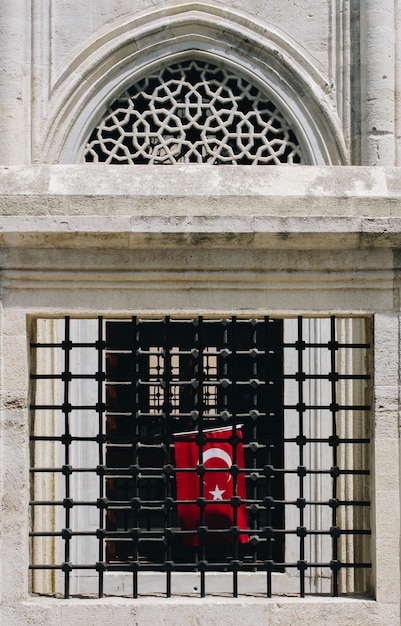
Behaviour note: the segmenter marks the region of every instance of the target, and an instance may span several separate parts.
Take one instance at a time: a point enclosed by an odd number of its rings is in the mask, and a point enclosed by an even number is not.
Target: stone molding
[[[401,188],[397,168],[323,168],[292,166],[263,167],[235,166],[218,167],[204,165],[164,166],[44,165],[46,166],[0,167],[0,246],[81,248],[94,247],[125,249],[143,247],[235,247],[242,246],[258,248],[350,248],[399,247],[401,243]]]

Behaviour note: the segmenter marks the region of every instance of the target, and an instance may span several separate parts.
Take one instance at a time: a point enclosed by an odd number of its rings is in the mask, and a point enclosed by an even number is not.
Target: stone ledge
[[[401,182],[398,168],[361,167],[353,166],[301,166],[297,165],[267,166],[216,166],[203,164],[164,166],[135,165],[131,166],[92,164],[63,165],[0,166],[0,196],[81,196],[150,197],[154,198],[171,197],[219,197],[297,198],[329,197],[353,199],[358,198],[392,198],[401,199]]]
[[[274,167],[208,166],[145,166],[53,165],[48,166],[0,167],[0,245],[4,247],[94,247],[111,248],[199,246],[210,247],[336,248],[401,247],[401,184],[397,168],[278,166]]]
[[[230,626],[240,623],[256,626],[272,623],[279,625],[306,623],[322,623],[322,615],[327,626],[336,626],[341,623],[346,624],[363,624],[367,626],[393,626],[399,622],[400,611],[397,604],[378,603],[372,600],[341,598],[280,598],[268,599],[250,597],[240,599],[221,598],[142,598],[137,600],[120,598],[105,598],[101,600],[54,600],[42,598],[3,607],[4,618],[10,626],[19,626],[28,622],[33,625],[46,623],[50,626],[58,626],[62,624],[95,623],[99,626],[112,626],[123,623],[139,623],[144,626],[150,626],[156,623],[185,625],[193,622],[194,609],[202,611],[202,619],[197,622],[212,626],[223,623]]]

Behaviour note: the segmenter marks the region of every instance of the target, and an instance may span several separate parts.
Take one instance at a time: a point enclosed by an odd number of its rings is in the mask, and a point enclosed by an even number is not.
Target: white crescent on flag
[[[210,448],[202,453],[202,463],[205,464],[209,459],[216,458],[220,459],[226,463],[229,469],[232,465],[232,460],[230,456],[227,452],[222,449],[217,447],[212,447],[214,448]]]
[[[212,447],[202,453],[202,463],[205,464],[209,460],[215,458],[219,459],[226,463],[229,469],[232,465],[232,460],[229,454],[224,450],[220,448],[216,447]],[[230,474],[227,479],[227,483],[233,478]]]

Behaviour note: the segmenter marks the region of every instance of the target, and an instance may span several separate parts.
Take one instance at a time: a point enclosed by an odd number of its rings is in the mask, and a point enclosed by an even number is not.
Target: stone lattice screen
[[[193,60],[174,64],[148,76],[124,92],[108,109],[102,120],[93,131],[84,149],[84,161],[112,164],[164,164],[187,163],[231,164],[260,164],[303,163],[304,159],[298,140],[286,119],[273,103],[255,86],[223,67],[218,67],[205,62]]]

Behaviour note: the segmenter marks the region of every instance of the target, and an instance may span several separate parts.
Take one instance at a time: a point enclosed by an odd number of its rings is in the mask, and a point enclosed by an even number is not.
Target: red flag
[[[246,498],[245,476],[241,471],[236,478],[229,471],[234,461],[240,468],[244,468],[244,454],[241,429],[237,427],[235,433],[240,441],[236,445],[236,452],[234,456],[233,445],[226,440],[232,435],[232,428],[228,427],[204,432],[208,442],[202,446],[200,457],[200,449],[195,439],[196,435],[191,433],[186,441],[175,441],[175,459],[177,469],[183,468],[192,469],[191,472],[176,472],[177,500],[195,500],[201,496],[201,480],[203,484],[203,496],[206,500],[204,511],[204,525],[211,529],[227,529],[235,525],[243,530],[248,530],[246,507],[245,503],[233,508],[230,501],[233,496],[238,496],[242,499]],[[201,518],[200,507],[196,504],[178,504],[178,512],[182,530],[196,530],[200,524]],[[206,539],[207,543],[230,542],[234,539],[229,535],[218,535],[208,532]],[[206,472],[200,476],[195,470],[200,463],[204,465],[205,469],[221,469],[221,471]],[[188,543],[194,546],[199,545],[199,537],[193,534],[189,539]],[[248,535],[240,533],[237,541],[244,543],[249,541]]]

